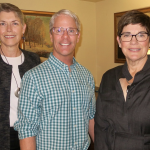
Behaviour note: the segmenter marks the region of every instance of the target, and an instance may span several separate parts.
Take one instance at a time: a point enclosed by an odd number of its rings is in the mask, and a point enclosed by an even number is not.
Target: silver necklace
[[[14,93],[17,98],[18,98],[20,93],[20,89],[17,82],[16,78],[14,74],[13,70],[12,68],[12,73],[14,77],[17,87],[17,89]],[[1,51],[5,58],[8,64],[10,65],[6,57],[3,52],[1,47],[0,46],[1,50]],[[21,65],[22,63],[22,54],[21,56]]]

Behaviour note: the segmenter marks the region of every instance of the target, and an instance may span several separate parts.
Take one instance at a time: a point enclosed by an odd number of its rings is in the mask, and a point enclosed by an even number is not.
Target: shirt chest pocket
[[[111,91],[113,92],[101,93],[100,95],[102,103],[102,107],[103,115],[108,118],[113,118],[116,112],[117,108],[117,96],[116,92]]]

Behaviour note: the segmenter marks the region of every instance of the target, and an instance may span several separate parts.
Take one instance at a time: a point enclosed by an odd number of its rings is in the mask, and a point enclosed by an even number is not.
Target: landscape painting
[[[36,53],[40,56],[42,62],[46,60],[49,56],[49,55],[53,50],[53,46],[50,40],[49,27],[49,23],[50,19],[53,14],[54,13],[46,12],[28,11],[24,11],[22,10],[23,14],[24,12],[25,22],[27,26],[25,34],[20,44],[20,48]]]

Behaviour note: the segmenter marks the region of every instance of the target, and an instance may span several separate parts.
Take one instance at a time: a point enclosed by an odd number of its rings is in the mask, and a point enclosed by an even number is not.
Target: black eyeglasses
[[[133,36],[135,36],[136,40],[140,42],[143,42],[147,40],[149,36],[149,34],[145,32],[140,32],[134,35],[131,34],[132,33],[126,32],[124,34],[123,32],[120,36],[121,40],[124,42],[130,42],[132,40]]]
[[[60,35],[63,35],[65,31],[66,30],[69,36],[70,35],[75,35],[79,33],[79,32],[77,28],[69,28],[57,27],[53,27],[52,29],[53,33]]]

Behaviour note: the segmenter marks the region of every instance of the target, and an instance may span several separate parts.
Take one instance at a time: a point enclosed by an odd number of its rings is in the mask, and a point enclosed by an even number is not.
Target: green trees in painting
[[[49,55],[53,50],[53,45],[51,41],[50,42],[49,27],[49,22],[51,17],[49,16],[40,16],[33,14],[35,15],[25,15],[25,22],[27,26],[25,35],[24,46],[23,48],[28,51],[30,51],[38,54],[42,60],[42,61],[49,57]]]
[[[41,45],[43,48],[45,36],[45,31],[43,21],[39,18],[38,17],[33,19],[34,18],[28,17],[30,18],[26,18],[27,29],[26,38],[26,42],[28,42],[30,48],[32,47],[36,47],[36,45]]]

